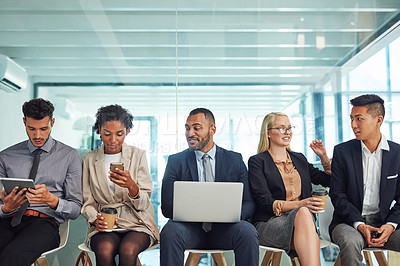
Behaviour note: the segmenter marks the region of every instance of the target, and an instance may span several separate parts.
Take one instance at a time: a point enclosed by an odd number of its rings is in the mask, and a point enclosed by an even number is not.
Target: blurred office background
[[[297,0],[264,1],[214,0],[195,1],[161,0],[148,1],[126,0],[39,1],[21,0],[0,0],[0,54],[6,55],[26,69],[29,75],[29,87],[19,92],[10,93],[0,90],[0,150],[26,138],[22,120],[21,104],[34,97],[46,98],[54,103],[56,123],[52,133],[53,137],[82,151],[93,149],[100,144],[99,137],[91,131],[96,110],[101,106],[117,103],[130,110],[135,117],[135,125],[125,142],[146,150],[154,184],[153,202],[160,227],[166,222],[160,211],[160,185],[168,156],[188,147],[184,136],[184,123],[189,111],[197,107],[207,107],[215,113],[217,130],[215,141],[220,146],[242,153],[245,161],[256,152],[262,119],[268,112],[279,111],[287,113],[296,129],[291,146],[296,151],[303,152],[312,163],[317,159],[307,145],[315,138],[323,140],[331,157],[334,144],[353,138],[349,118],[350,108],[349,99],[361,94],[376,93],[385,100],[387,113],[382,129],[388,139],[400,142],[400,0]],[[53,259],[54,265],[71,265],[78,252],[76,246],[84,239],[86,224],[82,217],[72,227],[70,241],[64,252],[73,255]],[[157,265],[158,258],[144,254],[142,265]]]

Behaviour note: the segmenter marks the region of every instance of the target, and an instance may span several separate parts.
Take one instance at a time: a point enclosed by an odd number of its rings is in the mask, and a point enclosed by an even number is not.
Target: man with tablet
[[[252,216],[255,207],[249,189],[247,170],[240,154],[235,152],[226,150],[215,145],[213,141],[213,136],[216,131],[214,116],[210,110],[203,108],[198,108],[191,111],[186,121],[186,139],[190,148],[169,157],[162,184],[161,207],[164,216],[170,219],[161,231],[160,258],[161,266],[172,266],[183,265],[185,249],[211,249],[234,250],[236,266],[258,266],[259,258],[258,234],[253,225],[243,220]],[[174,184],[177,181],[208,182],[239,182],[243,184],[243,192],[241,214],[241,221],[229,223],[225,222],[211,223],[212,219],[207,221],[199,222],[186,222],[173,216],[174,210]],[[210,190],[203,194],[205,199],[209,194],[214,192]],[[186,199],[190,199],[194,196],[187,193]],[[241,197],[240,192],[236,197]],[[222,198],[223,193],[219,193]]]
[[[54,107],[51,102],[41,99],[34,99],[24,103],[22,110],[24,115],[23,120],[29,139],[14,145],[0,152],[0,176],[4,185],[1,190],[0,203],[0,266],[11,265],[31,265],[44,252],[58,247],[60,239],[58,230],[59,224],[69,219],[74,219],[79,216],[82,203],[82,168],[79,156],[76,150],[52,138],[50,134],[55,121],[53,117]],[[21,181],[20,179],[30,179],[35,184],[33,189],[31,183]]]

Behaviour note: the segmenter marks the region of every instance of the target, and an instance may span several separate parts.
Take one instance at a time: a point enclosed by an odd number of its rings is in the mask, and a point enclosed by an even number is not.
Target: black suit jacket
[[[332,172],[330,196],[335,209],[330,227],[330,233],[338,223],[345,223],[351,226],[356,222],[365,222],[361,214],[362,210],[364,194],[363,189],[363,175],[362,158],[361,141],[354,139],[347,142],[335,146],[332,164]],[[399,202],[400,192],[400,177],[398,176],[400,172],[400,145],[394,142],[388,141],[390,151],[383,150],[380,185],[374,192],[380,194],[380,199],[379,206],[383,223],[391,222],[400,224],[400,206]],[[392,201],[396,201],[392,209],[391,207]]]
[[[161,207],[163,215],[168,218],[172,218],[173,214],[173,185],[175,181],[199,181],[195,152],[188,149],[170,156],[166,168],[162,183],[161,196]],[[215,181],[218,182],[242,182],[244,186],[242,205],[241,219],[247,219],[251,217],[254,211],[254,202],[250,193],[247,170],[242,158],[241,154],[231,151],[226,150],[217,146],[216,148]]]
[[[274,216],[273,209],[273,202],[276,200],[286,200],[286,190],[284,186],[283,180],[281,175],[270,154],[268,151],[255,155],[250,158],[248,163],[249,171],[249,181],[250,185],[256,205],[256,209],[253,222],[263,221],[267,221]],[[315,184],[320,184],[324,186],[329,186],[330,179],[330,175],[329,175],[310,164],[302,153],[288,152],[291,159],[301,178],[301,198],[307,198],[311,196],[312,188],[311,182]]]

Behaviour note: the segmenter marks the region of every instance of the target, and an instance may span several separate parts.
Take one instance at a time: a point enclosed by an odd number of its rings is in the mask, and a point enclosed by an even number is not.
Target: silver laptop
[[[174,181],[174,188],[173,213],[173,221],[190,222],[213,222],[234,223],[240,221],[242,203],[243,187],[243,183],[237,182],[201,182],[179,181]]]

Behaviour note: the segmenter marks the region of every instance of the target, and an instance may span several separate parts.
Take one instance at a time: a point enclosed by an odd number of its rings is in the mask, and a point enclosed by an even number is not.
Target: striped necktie
[[[206,153],[205,153],[202,158],[203,160],[203,168],[205,176],[205,181],[208,182],[214,182],[214,176],[211,167],[210,156]],[[203,222],[202,227],[205,232],[209,232],[210,231],[212,227],[212,223],[208,222]]]

